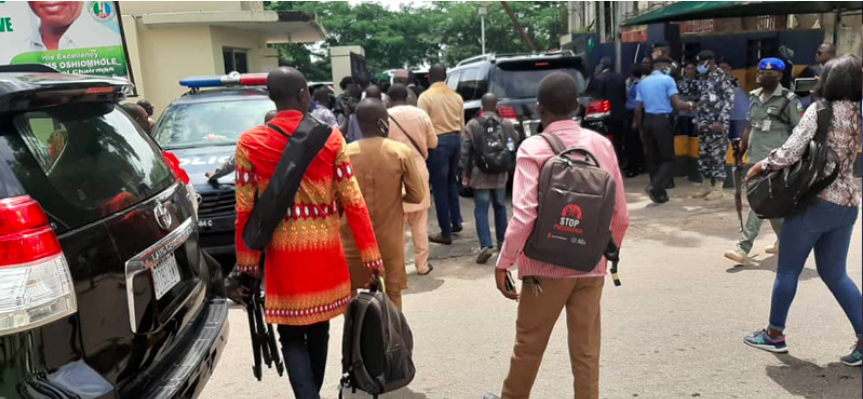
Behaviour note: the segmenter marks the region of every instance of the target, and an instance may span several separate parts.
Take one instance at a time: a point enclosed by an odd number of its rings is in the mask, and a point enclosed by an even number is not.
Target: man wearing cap
[[[722,199],[724,195],[723,189],[727,174],[725,169],[728,146],[728,134],[730,126],[730,113],[734,105],[734,94],[735,86],[731,77],[724,71],[716,66],[716,56],[712,51],[706,50],[698,54],[696,70],[705,77],[702,81],[695,122],[699,134],[700,148],[698,166],[702,181],[702,187],[692,198],[703,198],[709,201]]]
[[[771,151],[782,146],[798,123],[804,111],[801,101],[794,93],[780,84],[786,67],[785,63],[777,58],[767,58],[760,61],[757,81],[761,87],[749,93],[750,107],[747,119],[748,122],[741,145],[744,152],[748,149],[748,164],[755,164],[766,158]],[[763,221],[750,211],[749,215],[736,248],[725,253],[725,257],[745,266],[749,260],[749,254],[758,235]],[[782,227],[782,219],[770,219],[771,226],[778,238]],[[779,250],[779,241],[765,250],[769,254],[777,254]]]

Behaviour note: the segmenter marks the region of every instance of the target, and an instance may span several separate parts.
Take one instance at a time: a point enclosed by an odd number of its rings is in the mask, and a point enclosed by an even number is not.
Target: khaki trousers
[[[405,213],[405,223],[411,230],[415,254],[415,266],[418,273],[423,274],[428,273],[428,260],[430,251],[428,237],[428,208],[420,211]]]
[[[535,382],[542,358],[554,326],[564,308],[566,309],[569,351],[574,382],[575,399],[599,399],[599,374],[601,327],[600,302],[605,279],[599,278],[558,279],[537,278],[542,291],[537,295],[536,283],[532,279],[525,279],[519,303],[515,346],[513,352],[510,369],[502,390],[502,399],[527,399]]]

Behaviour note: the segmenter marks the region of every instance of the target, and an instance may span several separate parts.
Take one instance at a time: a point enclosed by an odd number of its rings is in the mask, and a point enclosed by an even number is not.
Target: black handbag
[[[253,250],[264,250],[269,244],[273,233],[277,225],[284,219],[288,209],[293,206],[294,199],[307,169],[310,164],[328,141],[333,129],[306,114],[293,134],[289,138],[267,188],[261,196],[255,200],[255,206],[245,225],[242,238],[247,247]],[[269,128],[283,135],[288,135],[274,124],[267,124]]]
[[[833,120],[833,114],[831,106],[827,103],[820,101],[816,104],[818,125],[817,131],[800,160],[793,165],[781,170],[771,172],[752,179],[747,186],[747,198],[751,209],[760,219],[772,219],[783,218],[798,212],[806,206],[810,199],[816,196],[835,181],[839,174],[840,166],[838,154],[827,144],[827,136]],[[823,172],[830,163],[836,166],[830,175],[821,178]]]

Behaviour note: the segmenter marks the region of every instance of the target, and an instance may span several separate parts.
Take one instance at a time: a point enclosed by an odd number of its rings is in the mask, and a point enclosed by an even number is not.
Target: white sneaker
[[[724,255],[728,259],[734,261],[741,265],[745,265],[749,263],[750,257],[749,259],[748,253],[744,252],[741,248],[738,247],[733,250],[726,251]]]
[[[775,255],[779,253],[780,247],[779,242],[778,240],[774,242],[774,244],[766,248],[765,251],[768,254]]]

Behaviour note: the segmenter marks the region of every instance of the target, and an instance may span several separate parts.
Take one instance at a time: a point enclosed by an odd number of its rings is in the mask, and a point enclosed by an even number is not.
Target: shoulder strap
[[[549,144],[555,155],[559,155],[567,149],[565,145],[560,138],[552,134],[548,133],[544,133],[539,135]]]
[[[293,206],[294,199],[308,167],[323,148],[328,140],[333,130],[330,126],[318,122],[306,114],[295,131],[288,140],[266,190],[256,201],[254,209],[244,227],[243,240],[247,247],[254,250],[262,250],[268,246],[275,228],[284,218],[288,209]],[[278,133],[288,136],[285,132],[274,124],[266,125]]]
[[[815,140],[820,143],[825,143],[827,139],[830,127],[832,126],[833,116],[832,105],[823,100],[816,103],[817,117],[817,130],[814,139]]]
[[[396,119],[390,115],[389,117],[402,131],[409,140],[415,149],[421,154],[423,153],[416,141],[413,139],[406,129],[404,129]]]

